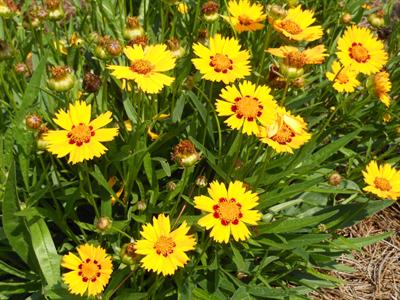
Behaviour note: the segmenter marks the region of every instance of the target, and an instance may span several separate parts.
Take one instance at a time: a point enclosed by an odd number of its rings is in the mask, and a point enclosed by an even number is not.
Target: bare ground
[[[333,275],[346,281],[346,284],[334,289],[324,289],[312,294],[313,299],[318,300],[369,300],[373,299],[386,300],[400,300],[400,202],[395,204],[358,224],[354,226],[342,230],[341,234],[348,237],[363,237],[390,231],[396,231],[392,237],[375,244],[364,247],[362,251],[358,252],[354,251],[351,256],[345,256],[340,259],[341,262],[357,270],[353,273],[349,274],[338,272],[332,272]]]

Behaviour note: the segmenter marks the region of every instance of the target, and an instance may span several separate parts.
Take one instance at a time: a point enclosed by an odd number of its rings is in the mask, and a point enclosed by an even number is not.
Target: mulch
[[[386,300],[400,300],[400,203],[398,202],[358,224],[340,231],[340,234],[347,237],[364,237],[389,231],[396,232],[393,236],[377,243],[364,247],[362,251],[355,251],[350,255],[344,256],[340,258],[340,262],[357,270],[351,274],[339,272],[331,272],[330,274],[342,279],[347,283],[334,289],[323,289],[310,295],[316,300],[369,300],[373,299]]]

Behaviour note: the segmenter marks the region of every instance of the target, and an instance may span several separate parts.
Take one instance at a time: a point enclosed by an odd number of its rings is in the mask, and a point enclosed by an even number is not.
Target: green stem
[[[266,168],[270,161],[271,157],[272,151],[270,151],[270,148],[267,148],[265,152],[265,158],[260,171],[259,175],[258,175],[254,186],[257,187],[262,177],[264,177],[264,175]]]

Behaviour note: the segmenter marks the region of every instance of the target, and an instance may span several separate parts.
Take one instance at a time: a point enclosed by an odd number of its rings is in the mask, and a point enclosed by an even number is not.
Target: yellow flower
[[[375,94],[380,100],[383,103],[388,107],[390,106],[390,97],[388,94],[391,89],[392,84],[389,78],[389,74],[385,71],[381,71],[373,75],[372,86],[373,89]]]
[[[396,200],[400,197],[400,171],[393,168],[388,164],[384,164],[383,166],[378,166],[377,161],[371,161],[363,172],[364,180],[368,186],[364,187],[364,190],[372,193],[383,199],[387,199]]]
[[[68,53],[67,42],[64,40],[60,40],[57,42],[58,41],[53,41],[54,48],[60,52],[60,53],[64,55],[68,55]]]
[[[245,224],[256,225],[261,218],[261,214],[256,210],[252,209],[258,205],[259,198],[257,194],[247,190],[241,181],[230,182],[227,190],[225,184],[213,181],[208,189],[208,193],[210,197],[202,195],[194,198],[195,207],[203,211],[207,212],[207,215],[201,218],[198,222],[199,225],[207,229],[211,229],[210,236],[216,241],[222,243],[228,243],[231,234],[236,241],[245,240],[250,237],[250,232]]]
[[[307,131],[307,123],[299,116],[293,116],[290,112],[286,111],[284,107],[277,107],[277,119],[272,125],[260,127],[259,137],[261,141],[267,144],[271,147],[278,153],[286,152],[293,153],[293,149],[298,149],[310,139],[311,135]]]
[[[96,247],[88,244],[84,244],[79,246],[77,249],[79,257],[70,252],[68,254],[63,256],[61,265],[65,268],[72,270],[63,275],[63,280],[68,286],[70,293],[82,295],[87,291],[88,297],[97,295],[103,291],[108,282],[113,269],[111,257],[106,254],[104,249],[100,247]]]
[[[248,81],[245,81],[239,84],[239,89],[233,85],[229,86],[222,90],[220,97],[224,100],[217,100],[216,105],[216,110],[220,116],[231,116],[224,122],[234,129],[242,129],[244,133],[249,135],[258,133],[258,124],[266,125],[271,124],[276,120],[276,111],[277,105],[270,93],[270,88],[264,85],[257,86]]]
[[[118,133],[118,128],[101,128],[111,122],[112,113],[108,111],[102,114],[90,122],[91,114],[91,105],[77,100],[74,104],[70,104],[67,112],[61,109],[56,113],[56,117],[52,120],[63,129],[61,130],[49,130],[44,136],[44,140],[48,142],[47,150],[59,157],[63,157],[69,154],[69,162],[73,164],[98,157],[100,157],[108,149],[102,145],[101,142],[112,141]]]
[[[148,223],[142,226],[141,234],[144,239],[138,240],[136,243],[136,253],[144,256],[141,260],[141,265],[147,270],[151,270],[159,274],[161,273],[165,276],[174,274],[178,267],[183,267],[189,259],[185,252],[195,249],[196,242],[193,235],[187,235],[190,228],[184,221],[179,228],[171,232],[170,221],[169,217],[161,214],[157,217],[159,218],[153,217],[153,225]]]
[[[240,50],[241,47],[238,40],[231,38],[225,38],[218,34],[214,35],[216,36],[210,38],[209,44],[210,44],[209,48],[199,43],[195,44],[193,47],[194,52],[199,58],[192,59],[193,63],[203,76],[201,77],[207,80],[220,82],[221,80],[226,84],[233,82],[237,79],[240,79],[250,75],[251,69],[249,65],[249,60],[250,56],[248,50]]]
[[[287,15],[283,19],[272,20],[272,24],[275,30],[282,34],[290,40],[301,41],[313,41],[319,39],[323,34],[322,27],[318,25],[319,26],[309,26],[315,22],[314,12],[307,10],[302,10],[300,5],[295,8],[291,8],[287,11]]]
[[[326,72],[326,76],[329,80],[334,82],[333,87],[339,92],[350,92],[348,93],[354,92],[355,88],[361,84],[357,79],[357,75],[358,73],[353,70],[349,67],[342,67],[338,61],[334,61],[331,67],[333,72]]]
[[[324,51],[326,51],[324,45],[319,45],[315,47],[302,50],[298,48],[290,46],[284,46],[277,48],[270,48],[266,50],[268,52],[277,57],[283,58],[285,64],[290,67],[298,68],[298,69],[302,68],[306,65],[311,64],[322,64],[328,54]]]
[[[229,21],[236,31],[240,33],[246,31],[254,31],[259,30],[264,28],[264,24],[260,23],[266,19],[266,14],[264,13],[263,6],[257,3],[251,4],[249,0],[232,0],[234,1],[229,1],[228,6],[229,17],[224,18]]]
[[[189,9],[188,5],[184,2],[179,2],[177,5],[177,9],[179,13],[183,14],[183,15],[188,13]]]
[[[77,47],[81,45],[84,42],[75,31],[71,36],[69,41],[71,46],[73,47]]]
[[[168,71],[175,67],[175,59],[169,50],[168,52],[166,45],[158,44],[160,45],[152,45],[145,48],[139,45],[129,46],[124,49],[124,54],[127,56],[131,63],[130,67],[126,66],[109,65],[107,68],[112,70],[112,75],[119,79],[126,79],[135,81],[139,88],[145,92],[150,93],[159,93],[164,86],[170,86],[175,79],[162,73]]]
[[[384,44],[375,37],[369,29],[359,27],[354,25],[347,28],[343,36],[338,41],[338,50],[337,55],[341,63],[345,66],[351,66],[355,71],[369,75],[370,74],[378,72],[384,65],[387,62],[388,56],[384,49]]]

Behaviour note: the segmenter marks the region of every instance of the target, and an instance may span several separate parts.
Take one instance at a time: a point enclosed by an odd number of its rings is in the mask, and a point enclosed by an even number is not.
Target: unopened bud
[[[296,78],[292,83],[292,85],[296,88],[300,88],[304,87],[305,81],[303,77],[298,77],[300,78]]]
[[[197,151],[194,145],[190,140],[186,139],[185,140],[181,140],[174,148],[172,155],[172,159],[176,161],[181,167],[188,167],[192,166],[198,162],[200,160],[201,156]]]
[[[145,34],[138,36],[130,40],[128,43],[129,46],[139,45],[143,47],[141,48],[145,48],[148,44],[148,38]]]
[[[82,82],[83,88],[84,90],[89,93],[96,93],[99,89],[101,85],[101,78],[97,75],[90,72],[86,72],[84,75],[83,80],[83,84]]]
[[[139,211],[143,211],[146,210],[147,206],[146,202],[144,200],[140,200],[139,202],[138,200],[137,207]]]
[[[219,8],[219,4],[216,2],[211,0],[204,3],[202,7],[202,11],[204,19],[208,22],[212,22],[218,19],[219,15],[218,12]]]
[[[335,172],[331,174],[329,178],[329,184],[333,186],[339,186],[342,181],[342,177],[339,173]]]
[[[140,255],[136,254],[136,247],[134,243],[127,243],[123,245],[120,251],[120,257],[122,262],[127,265],[134,265],[139,258],[139,256]]]
[[[144,34],[144,30],[140,23],[138,18],[136,17],[130,17],[132,16],[128,17],[126,25],[123,31],[123,37],[127,40],[131,40],[137,38],[135,37],[143,36]]]
[[[51,67],[50,70],[51,77],[47,80],[47,84],[50,89],[60,92],[64,92],[69,90],[74,86],[75,82],[75,77],[74,77],[70,68],[65,66],[57,66],[55,67]]]
[[[49,20],[56,21],[60,20],[64,17],[65,13],[63,7],[62,1],[58,0],[46,0],[45,3],[47,9],[48,17]]]
[[[166,185],[167,190],[170,191],[174,191],[176,188],[176,183],[172,182],[174,181],[169,181]]]
[[[185,54],[185,50],[184,48],[180,46],[180,43],[178,39],[174,38],[173,38],[169,40],[168,39],[167,44],[168,48],[171,52],[174,57],[177,58],[183,57]]]
[[[25,122],[26,126],[30,129],[35,129],[33,130],[39,129],[42,124],[42,119],[38,114],[34,113],[34,114],[29,115],[25,118]]]
[[[104,232],[108,231],[111,228],[112,224],[112,220],[108,217],[100,217],[96,222],[96,227],[99,231]]]
[[[122,55],[121,54],[123,50],[121,43],[117,40],[110,40],[108,44],[107,45],[106,49],[109,55],[114,56],[112,57],[116,57],[120,55]]]
[[[380,28],[384,26],[385,25],[384,18],[379,16],[376,14],[372,14],[367,17],[368,21],[372,26],[376,28]]]
[[[198,176],[195,181],[196,185],[202,188],[207,187],[208,184],[207,179],[205,176]]]
[[[348,13],[345,13],[342,17],[342,22],[345,24],[350,24],[352,20],[352,15]]]

